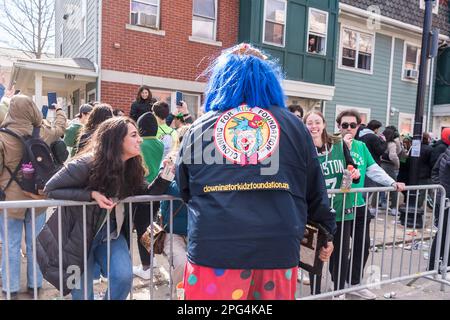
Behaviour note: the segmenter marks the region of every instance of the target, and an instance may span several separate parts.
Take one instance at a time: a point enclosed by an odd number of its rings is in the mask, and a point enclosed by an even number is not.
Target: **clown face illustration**
[[[254,129],[250,129],[248,130],[236,130],[235,135],[236,133],[236,148],[246,155],[249,156],[255,152],[257,151],[257,131]]]
[[[269,157],[277,149],[279,138],[279,125],[270,112],[257,107],[250,108],[246,105],[242,105],[221,115],[216,122],[214,132],[214,140],[217,150],[226,158],[236,164],[240,164],[241,166],[254,165]]]

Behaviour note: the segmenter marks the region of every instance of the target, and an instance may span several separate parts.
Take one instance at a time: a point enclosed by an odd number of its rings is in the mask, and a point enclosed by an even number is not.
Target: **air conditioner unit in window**
[[[156,15],[150,15],[142,12],[138,12],[137,23],[137,25],[143,26],[156,28],[157,27],[156,22]]]
[[[418,77],[418,70],[412,69],[405,69],[405,78],[412,79],[416,80]]]

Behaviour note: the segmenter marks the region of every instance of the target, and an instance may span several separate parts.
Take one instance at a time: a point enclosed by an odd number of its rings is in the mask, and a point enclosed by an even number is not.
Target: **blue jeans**
[[[25,225],[26,255],[27,253],[27,285],[30,289],[34,287],[33,261],[32,222],[32,218],[31,209],[27,209],[25,213],[25,220],[11,218],[7,218],[8,228],[9,265],[10,283],[10,292],[12,293],[19,292],[20,288],[21,262],[21,252],[20,254],[23,228]],[[6,251],[5,230],[4,215],[2,211],[0,215],[0,233],[2,240],[2,289],[5,293],[7,290],[6,263]],[[45,223],[45,213],[41,213],[36,210],[35,231],[36,238],[42,229]],[[42,286],[43,277],[38,265],[36,263],[36,284],[38,288]]]
[[[131,259],[127,243],[124,236],[120,235],[116,240],[110,240],[110,271],[107,275],[107,227],[106,223],[97,234],[94,239],[88,256],[87,267],[80,281],[80,289],[72,289],[72,296],[73,300],[80,300],[84,299],[84,277],[87,276],[87,300],[94,300],[93,287],[93,279],[96,267],[94,266],[99,265],[102,271],[106,274],[110,288],[110,296],[111,300],[125,300],[131,289],[133,276]],[[111,224],[111,231],[115,229],[115,225]],[[105,300],[108,299],[108,291],[105,295]]]

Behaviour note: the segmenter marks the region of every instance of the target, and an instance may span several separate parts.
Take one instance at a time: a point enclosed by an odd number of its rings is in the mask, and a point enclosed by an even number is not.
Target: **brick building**
[[[233,45],[237,42],[239,7],[238,1],[232,0],[219,1],[215,0],[205,1],[172,1],[142,0],[138,1],[120,0],[105,0],[101,8],[101,48],[100,63],[101,67],[100,80],[101,84],[100,91],[102,100],[116,107],[128,109],[135,96],[139,86],[145,84],[151,86],[153,95],[160,99],[165,99],[174,106],[174,92],[179,91],[183,92],[183,99],[187,101],[192,112],[196,115],[201,104],[201,94],[205,89],[204,80],[201,76],[211,60],[224,49]],[[209,26],[208,33],[201,29]],[[197,22],[201,17],[201,23]],[[209,20],[203,24],[204,20]]]
[[[205,88],[205,80],[202,75],[208,64],[224,50],[238,42],[239,0],[192,0],[188,1],[170,0],[55,0],[55,59],[42,59],[17,63],[13,71],[15,83],[27,94],[34,96],[39,106],[42,105],[43,97],[50,91],[56,92],[59,99],[66,107],[70,117],[76,114],[80,105],[89,101],[100,100],[128,112],[140,85],[150,85],[154,98],[166,100],[174,109],[176,92],[181,92],[192,114],[197,115],[201,104],[201,96]]]

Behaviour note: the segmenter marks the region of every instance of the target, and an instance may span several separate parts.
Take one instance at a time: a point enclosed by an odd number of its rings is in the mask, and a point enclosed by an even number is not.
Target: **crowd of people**
[[[294,299],[299,278],[300,245],[307,221],[322,224],[328,235],[326,243],[320,250],[320,260],[328,263],[334,290],[360,284],[369,254],[371,221],[378,209],[385,209],[388,214],[397,216],[398,193],[407,185],[411,148],[411,136],[401,136],[395,126],[385,126],[375,119],[364,125],[359,112],[350,108],[338,114],[335,121],[339,132],[329,135],[324,115],[314,108],[305,113],[299,105],[285,106],[286,99],[281,84],[282,74],[278,65],[267,58],[263,52],[247,44],[241,44],[225,51],[208,70],[210,76],[203,107],[205,114],[194,122],[186,103],[182,100],[172,113],[168,102],[156,100],[148,86],[141,86],[127,116],[123,110],[101,102],[82,103],[75,118],[69,123],[61,106],[54,104],[50,107],[57,116],[50,124],[30,97],[9,92],[1,99],[0,128],[6,128],[21,136],[31,135],[38,127],[41,139],[50,146],[56,141],[64,141],[71,155],[58,172],[49,179],[40,194],[27,193],[17,181],[11,178],[23,155],[22,147],[16,137],[0,131],[0,187],[2,200],[12,201],[49,198],[64,200],[96,201],[97,205],[87,206],[85,220],[79,206],[62,207],[63,248],[63,267],[76,266],[82,274],[76,287],[70,286],[70,274],[64,271],[61,289],[60,283],[58,240],[59,215],[53,214],[46,220],[46,208],[37,209],[33,220],[31,209],[10,209],[6,220],[0,212],[0,229],[3,253],[8,249],[8,259],[2,254],[2,291],[9,290],[13,299],[20,293],[20,274],[22,233],[25,229],[27,264],[27,288],[30,293],[41,288],[43,278],[74,299],[94,298],[93,286],[100,278],[109,281],[109,291],[104,298],[126,299],[132,287],[133,275],[148,281],[151,277],[152,257],[140,240],[152,222],[149,212],[153,210],[168,233],[171,213],[177,212],[173,217],[172,236],[165,239],[163,254],[168,257],[174,284],[182,283],[186,299]],[[450,129],[443,129],[441,139],[431,146],[430,135],[424,132],[419,160],[419,184],[441,183],[448,189]],[[379,198],[358,193],[328,195],[327,190],[340,188],[349,171],[351,187],[392,186],[397,190]],[[120,200],[142,194],[156,195],[169,194],[183,200],[133,204],[131,216]],[[133,267],[129,251],[130,223],[136,231],[140,264]],[[321,275],[311,273],[300,278],[309,281],[313,295],[322,292]],[[352,293],[364,299],[375,299],[376,295],[367,288]],[[38,235],[36,245],[38,266],[33,266],[32,234]],[[263,173],[275,163],[277,170],[271,174]],[[425,202],[425,193],[419,195],[419,206]],[[8,241],[4,240],[7,221]],[[85,240],[89,252],[83,252]],[[87,254],[87,270],[83,262]]]

